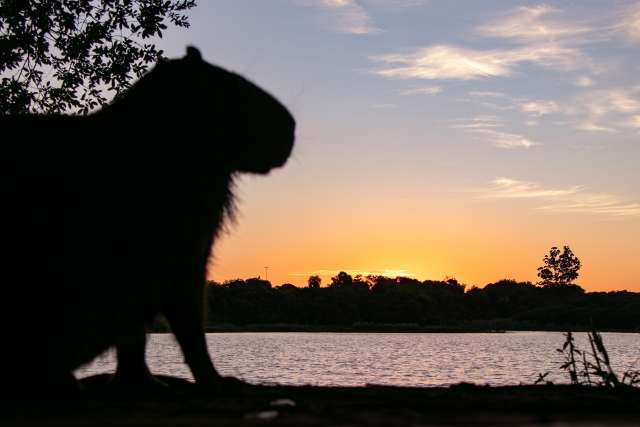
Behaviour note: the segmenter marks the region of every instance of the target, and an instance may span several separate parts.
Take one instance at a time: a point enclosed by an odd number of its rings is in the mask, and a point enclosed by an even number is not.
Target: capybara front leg
[[[111,384],[128,389],[162,389],[167,388],[165,384],[154,377],[147,365],[145,356],[146,344],[146,332],[144,322],[133,329],[125,336],[121,338],[116,346],[117,360],[117,368]]]
[[[186,362],[192,373],[196,382],[201,385],[218,384],[221,379],[212,362],[207,347],[204,326],[204,277],[189,283],[185,286],[177,287],[176,295],[167,302],[164,313],[181,348]]]

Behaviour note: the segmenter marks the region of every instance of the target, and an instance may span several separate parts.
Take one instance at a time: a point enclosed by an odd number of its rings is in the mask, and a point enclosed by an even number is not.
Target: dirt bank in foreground
[[[59,399],[23,404],[5,402],[1,407],[0,425],[30,426],[55,425],[130,425],[149,426],[156,425],[179,426],[321,426],[457,426],[466,425],[489,426],[515,425],[528,426],[640,426],[640,389],[618,390],[565,386],[484,387],[462,384],[446,388],[410,388],[374,386],[355,388],[268,386],[246,386],[223,392],[200,391],[194,386],[181,380],[169,379],[172,392],[151,398],[117,393],[105,386],[106,377],[100,376],[84,379],[85,390],[81,398],[72,400]]]

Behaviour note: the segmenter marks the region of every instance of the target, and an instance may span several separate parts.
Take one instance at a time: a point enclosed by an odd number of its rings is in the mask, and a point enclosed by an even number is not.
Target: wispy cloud
[[[504,126],[503,120],[495,116],[477,116],[471,120],[456,124],[454,128],[462,129],[481,138],[482,140],[491,144],[498,148],[508,149],[523,148],[528,148],[541,144],[522,135],[507,132],[503,130]]]
[[[574,85],[580,87],[590,87],[594,85],[595,83],[590,77],[586,76],[580,76],[574,81]]]
[[[478,102],[480,106],[492,109],[492,110],[503,111],[513,110],[515,108],[513,98],[502,92],[488,91],[470,91],[468,94],[469,98],[463,101],[471,101]]]
[[[566,113],[570,116],[577,117],[578,121],[576,128],[583,131],[596,132],[614,132],[630,126],[627,125],[633,122],[633,117],[640,114],[640,98],[636,92],[632,89],[628,90],[618,88],[615,89],[590,91],[578,97],[572,104],[565,107]]]
[[[442,92],[442,87],[438,86],[424,86],[406,90],[400,93],[404,96],[421,95],[434,95],[438,94]]]
[[[495,20],[477,28],[477,34],[487,37],[510,39],[522,43],[527,43],[545,41],[547,42],[582,36],[593,31],[592,27],[586,24],[581,24],[558,20],[556,17],[561,14],[560,10],[548,5],[543,4],[534,6],[525,6],[512,10]]]
[[[635,115],[628,119],[625,124],[626,126],[638,129],[640,129],[640,115]]]
[[[618,89],[614,90],[603,90],[591,92],[583,98],[585,108],[594,116],[601,116],[610,113],[634,113],[640,111],[640,100],[627,91]]]
[[[326,26],[329,30],[342,33],[346,33],[358,35],[366,35],[384,31],[376,25],[368,10],[372,6],[384,7],[388,10],[395,11],[402,11],[415,7],[427,5],[430,0],[291,0],[294,2],[301,5],[317,9],[326,15],[328,22]]]
[[[527,182],[508,178],[498,178],[492,182],[490,189],[482,193],[481,198],[488,199],[526,199],[537,200],[541,202],[537,209],[550,212],[561,213],[576,213],[600,215],[605,215],[611,217],[640,217],[640,203],[631,202],[615,195],[588,191],[584,186],[574,186],[566,188],[546,188],[536,183]]]
[[[633,5],[626,10],[624,14],[625,17],[623,18],[621,27],[626,36],[632,41],[636,42],[640,42],[640,2]]]
[[[480,99],[491,98],[504,104],[504,105],[495,104],[484,101],[479,104],[495,109],[506,110],[516,109],[525,114],[532,116],[539,117],[555,113],[560,113],[564,112],[564,108],[560,103],[553,100],[533,100],[525,98],[519,98],[510,96],[500,92],[492,92],[472,91],[467,94],[472,98],[482,98]]]
[[[468,93],[468,95],[473,97],[490,98],[504,98],[508,97],[507,95],[501,92],[487,91],[472,91]]]
[[[554,101],[546,100],[538,100],[536,101],[525,101],[519,103],[519,107],[520,111],[537,116],[541,116],[554,113],[560,112],[561,110],[560,106]]]
[[[640,217],[640,204],[626,201],[612,195],[587,193],[580,194],[581,197],[576,197],[543,206],[539,209],[551,212],[568,213],[581,213],[601,215],[605,215],[613,217]]]
[[[375,26],[371,17],[364,7],[357,0],[297,0],[303,5],[320,9],[329,15],[330,23],[328,26],[331,30],[338,32],[360,35],[364,35],[379,32],[379,28]]]
[[[532,99],[513,97],[500,92],[478,91],[468,92],[469,97],[466,101],[477,100],[479,105],[496,110],[506,111],[515,109],[528,116],[525,125],[537,125],[539,120],[544,116],[555,114],[560,114],[566,117],[566,123],[578,130],[588,132],[616,132],[631,128],[635,129],[637,121],[636,117],[640,116],[640,92],[636,87],[592,90],[587,90],[569,100],[561,101],[546,99]],[[490,99],[494,102],[486,102]]]
[[[605,126],[594,122],[589,120],[585,120],[587,121],[580,122],[574,127],[578,130],[589,132],[598,132],[613,133],[617,131],[614,128]]]
[[[530,63],[549,68],[565,70],[574,69],[580,65],[585,65],[581,52],[577,49],[551,44],[542,44],[506,49],[478,50],[445,45],[438,45],[406,52],[371,57],[371,59],[387,65],[374,71],[377,74],[388,78],[409,79],[431,79],[470,80],[491,77],[504,77],[512,75],[515,67],[522,63]]]
[[[640,2],[635,2],[621,8],[615,7],[587,20],[567,16],[566,12],[558,8],[545,4],[529,6],[523,6],[510,10],[493,20],[476,28],[476,33],[481,36],[495,38],[500,38],[522,44],[534,43],[542,41],[576,45],[582,45],[594,42],[606,41],[622,36],[634,42],[640,42]]]
[[[522,135],[511,133],[509,133],[493,129],[477,129],[472,132],[483,136],[495,146],[495,147],[507,149],[524,148],[526,149],[541,144]]]
[[[458,122],[463,122],[457,124],[453,126],[454,128],[465,129],[476,129],[499,128],[504,127],[504,121],[500,118],[496,116],[488,115],[483,115],[474,117],[470,120],[455,120]]]
[[[565,189],[546,189],[537,184],[503,177],[492,181],[493,187],[484,197],[494,199],[505,199],[546,198],[562,197],[575,194],[584,189],[580,186],[576,186]]]

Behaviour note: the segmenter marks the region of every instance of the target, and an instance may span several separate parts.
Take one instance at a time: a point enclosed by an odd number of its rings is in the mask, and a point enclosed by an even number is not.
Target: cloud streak
[[[573,213],[599,215],[613,217],[640,218],[640,203],[632,202],[611,194],[589,192],[584,186],[576,186],[565,188],[546,188],[536,183],[522,181],[503,177],[493,181],[490,189],[483,194],[480,198],[497,200],[518,199],[526,199],[539,201],[538,210],[556,213]]]
[[[523,135],[506,132],[502,129],[505,123],[499,118],[494,116],[477,116],[469,122],[455,125],[454,128],[462,129],[481,138],[484,141],[489,143],[498,148],[507,149],[527,149],[537,145],[541,145],[540,143],[532,140]]]
[[[616,132],[625,128],[634,127],[628,125],[634,123],[634,117],[640,114],[640,98],[633,90],[615,89],[608,90],[599,90],[591,91],[579,97],[571,104],[564,109],[567,115],[578,117],[579,121],[576,128],[583,131],[594,132]]]
[[[562,10],[546,4],[519,7],[506,12],[496,19],[476,28],[476,34],[489,38],[498,38],[517,43],[525,44],[543,41],[575,45],[582,45],[590,43],[610,40],[616,37],[623,38],[636,43],[640,42],[640,2],[636,2],[631,5],[602,14],[598,17],[587,20],[566,19],[563,15]]]
[[[510,149],[523,148],[527,149],[540,144],[540,143],[532,140],[522,135],[511,133],[509,133],[493,129],[476,129],[472,132],[483,136],[497,148]]]
[[[468,92],[469,97],[467,101],[477,100],[480,105],[497,110],[511,110],[516,109],[523,114],[529,116],[528,121],[552,114],[562,114],[575,129],[586,132],[608,133],[637,128],[637,117],[640,117],[640,94],[637,89],[612,88],[596,90],[588,89],[581,94],[565,102],[543,99],[532,99],[512,97],[501,92],[475,91]],[[490,99],[495,102],[485,102]]]
[[[330,20],[329,29],[333,31],[358,35],[365,35],[381,31],[373,22],[373,20],[363,6],[357,0],[304,0],[300,3],[306,6],[320,9],[329,14]]]
[[[559,15],[561,11],[548,5],[543,4],[529,7],[525,6],[512,10],[498,19],[477,28],[476,32],[480,35],[486,37],[507,39],[523,43],[560,40],[571,38],[582,37],[594,30],[591,26],[555,20],[548,18]]]
[[[624,15],[626,16],[623,20],[621,26],[623,31],[629,40],[640,43],[640,3],[637,3],[629,8]]]
[[[465,129],[480,129],[497,128],[501,128],[505,126],[503,120],[496,116],[488,115],[480,115],[482,116],[477,116],[472,119],[468,121],[464,120],[458,120],[461,121],[466,121],[467,123],[458,124],[453,126],[454,128]]]
[[[473,97],[488,98],[507,98],[509,97],[505,94],[501,92],[487,91],[472,91],[468,93],[468,95]]]
[[[519,107],[521,112],[537,116],[541,116],[554,113],[557,113],[561,111],[560,107],[556,102],[548,100],[538,100],[536,101],[526,101],[519,103]]]
[[[582,76],[578,78],[574,81],[574,85],[578,87],[590,87],[594,85],[596,83],[590,77],[586,76]]]
[[[563,70],[571,70],[585,64],[581,52],[577,49],[551,44],[541,44],[529,46],[505,49],[481,50],[463,48],[447,45],[440,45],[399,53],[371,57],[372,60],[385,65],[373,72],[386,78],[434,80],[440,79],[447,80],[471,80],[492,77],[507,77],[512,75],[516,67],[523,63],[530,63],[549,68]]]
[[[419,87],[411,89],[406,90],[400,93],[404,96],[425,95],[434,95],[438,94],[442,92],[442,88],[439,86],[422,86],[424,87]]]
[[[575,186],[567,189],[545,189],[537,184],[503,177],[492,181],[493,187],[484,197],[494,199],[520,199],[543,198],[548,198],[565,197],[580,192],[583,188],[579,186]]]
[[[629,127],[637,129],[640,129],[640,115],[635,115],[627,120],[625,124],[628,128]]]

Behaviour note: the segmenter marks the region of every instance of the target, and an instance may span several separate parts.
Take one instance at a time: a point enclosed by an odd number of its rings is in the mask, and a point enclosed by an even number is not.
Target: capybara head
[[[138,91],[141,97],[160,105],[148,105],[149,109],[170,108],[159,117],[169,117],[181,129],[184,140],[177,142],[186,147],[192,146],[197,150],[194,154],[206,157],[202,160],[222,166],[230,172],[246,172],[264,174],[274,168],[284,165],[290,154],[294,143],[295,121],[285,106],[266,91],[239,75],[208,63],[202,59],[200,52],[195,47],[188,47],[186,56],[178,59],[162,60],[134,86],[133,91]],[[161,93],[150,94],[152,88],[162,88]],[[156,122],[157,127],[168,125]]]

